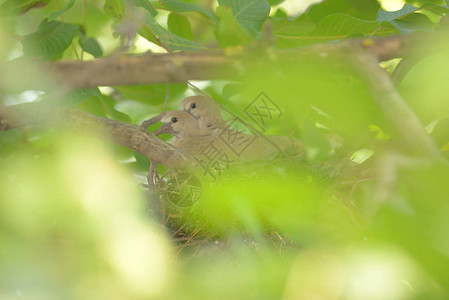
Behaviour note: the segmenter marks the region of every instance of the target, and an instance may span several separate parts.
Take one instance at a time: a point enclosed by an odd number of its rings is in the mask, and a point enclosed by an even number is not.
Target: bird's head
[[[192,115],[184,111],[167,111],[161,120],[163,124],[153,134],[158,135],[165,133],[170,134],[178,138],[187,137],[191,137],[196,136],[200,134],[200,130],[198,122]]]
[[[181,104],[181,109],[189,113],[197,119],[204,123],[202,125],[212,129],[222,126],[224,123],[219,105],[212,99],[205,96],[199,95],[191,96],[184,99]]]

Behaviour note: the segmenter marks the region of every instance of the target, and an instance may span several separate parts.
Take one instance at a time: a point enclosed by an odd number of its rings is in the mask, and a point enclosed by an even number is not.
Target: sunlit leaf
[[[175,0],[161,0],[160,3],[168,9],[174,12],[187,12],[194,11],[199,12],[203,14],[215,22],[217,22],[217,17],[210,11],[201,7],[201,6],[192,3]]]
[[[218,0],[219,6],[229,6],[231,9],[234,16],[237,21],[250,35],[255,36],[260,30],[264,21],[265,21],[268,16],[270,12],[270,5],[267,0]]]
[[[41,57],[46,60],[50,60],[54,59],[60,55],[71,45],[75,32],[79,27],[76,25],[53,21],[49,22],[44,19],[39,26],[36,32],[26,36],[23,38],[22,42],[25,55],[37,57]]]

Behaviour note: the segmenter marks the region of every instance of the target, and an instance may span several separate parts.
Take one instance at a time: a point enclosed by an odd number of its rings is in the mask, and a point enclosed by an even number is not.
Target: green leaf
[[[449,7],[441,5],[427,4],[428,5],[424,5],[420,10],[425,10],[436,14],[442,16],[448,14],[449,14]]]
[[[323,19],[332,14],[340,13],[344,14],[348,14],[355,18],[363,20],[374,21],[380,7],[379,2],[376,0],[325,0],[314,5],[307,10],[307,13],[314,22],[318,22]]]
[[[215,33],[218,43],[221,48],[232,46],[247,45],[251,43],[253,39],[246,30],[244,30],[234,17],[230,9],[226,7],[218,7],[216,11],[219,21],[218,27]]]
[[[272,6],[278,5],[279,4],[285,1],[286,0],[268,0],[269,4]]]
[[[189,40],[181,37],[167,30],[158,24],[152,16],[148,12],[146,15],[146,23],[149,27],[153,33],[164,47],[168,48],[173,51],[178,50],[190,51],[197,50],[204,50],[208,49],[208,48],[199,44]]]
[[[339,40],[354,36],[379,36],[395,34],[399,32],[392,26],[388,23],[381,27],[376,21],[365,21],[357,19],[349,15],[343,14],[332,14],[317,23],[315,30],[302,34],[294,35],[282,34],[280,33],[276,34],[277,40],[277,46],[283,48],[315,43],[320,43],[328,41]]]
[[[397,19],[411,14],[420,9],[417,7],[415,7],[409,4],[405,4],[403,8],[397,11],[386,11],[381,8],[378,12],[377,16],[377,20],[380,25],[383,21],[385,21],[390,22]]]
[[[63,100],[63,104],[70,105],[75,105],[89,98],[102,95],[98,88],[88,88],[86,89],[77,89],[69,91],[69,93],[65,96]]]
[[[154,18],[158,13],[154,8],[149,0],[133,0],[133,4],[138,7],[142,7],[146,9]]]
[[[427,16],[419,13],[414,13],[421,9],[409,4],[405,4],[403,8],[397,11],[391,12],[385,11],[382,9],[379,10],[377,18],[378,22],[381,24],[389,23],[396,27],[400,32],[406,34],[411,33],[418,30],[426,30],[431,29],[435,26]]]
[[[84,36],[86,35],[81,35],[79,42],[80,47],[86,52],[92,55],[96,58],[103,56],[103,51],[100,45],[96,39],[94,38]]]
[[[115,19],[122,19],[125,13],[125,4],[123,0],[106,0],[104,6],[104,12],[109,16]]]
[[[63,8],[62,8],[58,11],[53,13],[49,16],[48,20],[51,21],[55,20],[57,18],[72,7],[74,6],[75,0],[69,0]]]
[[[261,28],[263,23],[269,15],[271,7],[267,0],[218,0],[219,6],[229,6],[231,9],[235,18],[239,24],[253,36],[257,35]]]
[[[153,84],[149,85],[122,86],[113,87],[118,90],[125,98],[137,101],[142,103],[154,105],[162,104],[166,98],[167,88],[167,84]],[[171,98],[175,98],[180,95],[186,90],[187,86],[185,83],[179,83],[175,84],[170,84],[169,89],[169,94]]]
[[[299,17],[295,19],[281,18],[270,18],[273,24],[273,32],[276,36],[278,34],[281,35],[294,36],[315,30],[315,23],[309,18],[307,14],[304,14]]]
[[[79,109],[93,114],[98,116],[105,117],[106,117],[105,105],[103,104],[101,99],[100,96],[96,96],[85,99],[74,106]]]
[[[318,128],[309,120],[307,120],[304,125],[303,132],[303,136],[307,158],[310,161],[314,162],[326,160],[329,158],[332,150],[331,146],[327,140]]]
[[[7,0],[7,1],[3,3],[0,7],[0,16],[6,16],[20,14],[25,12],[33,8],[46,6],[50,0]]]
[[[135,157],[137,165],[138,165],[139,169],[143,170],[148,171],[150,167],[150,160],[146,157],[143,155],[137,152],[133,151],[133,156]]]
[[[115,100],[110,96],[104,95],[100,95],[100,99],[101,103],[104,107],[106,115],[106,116],[111,118],[115,120],[127,123],[131,123],[131,118],[127,115],[119,111],[114,108],[115,102]]]
[[[199,6],[195,4],[176,0],[160,0],[160,3],[165,7],[170,10],[174,12],[188,12],[192,11],[199,12],[201,13],[215,22],[217,22],[218,21],[216,16],[210,11]]]
[[[397,28],[400,32],[404,34],[408,34],[417,31],[426,31],[434,28],[437,24],[432,23],[430,19],[426,15],[419,13],[414,13],[399,19],[388,22]]]
[[[24,131],[20,128],[15,128],[8,130],[4,131],[0,131],[0,153],[2,152],[6,152],[6,149],[10,151],[21,146],[21,141],[23,141],[24,135]]]
[[[60,55],[71,45],[75,32],[79,27],[76,25],[53,21],[49,22],[45,20],[40,23],[37,31],[33,33],[23,37],[22,43],[24,54],[28,56],[41,57],[45,60],[51,60],[56,58]]]
[[[167,22],[168,30],[173,33],[189,40],[193,40],[194,38],[191,26],[189,20],[184,16],[178,14],[172,13],[170,13]]]

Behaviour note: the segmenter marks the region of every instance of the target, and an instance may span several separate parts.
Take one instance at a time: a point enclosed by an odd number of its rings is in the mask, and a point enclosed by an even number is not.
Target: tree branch
[[[163,141],[136,125],[129,124],[97,116],[72,108],[48,106],[38,103],[30,103],[0,108],[0,117],[8,122],[10,128],[32,125],[57,126],[63,126],[64,128],[79,134],[94,137],[103,140],[108,140],[131,149],[145,156],[151,160],[164,165],[169,168],[180,168],[189,166],[191,161],[190,157],[171,145]]]
[[[440,156],[440,152],[436,145],[430,136],[424,129],[420,121],[398,92],[391,78],[386,71],[379,66],[379,62],[375,56],[363,49],[355,50],[350,57],[359,72],[365,79],[369,86],[373,98],[376,103],[387,119],[398,131],[414,152],[429,155]]]
[[[84,88],[100,86],[135,85],[143,84],[175,82],[184,82],[191,80],[236,79],[237,75],[242,73],[242,68],[251,52],[246,52],[233,56],[228,56],[221,51],[199,51],[195,52],[180,52],[160,54],[149,53],[138,55],[116,56],[88,61],[66,61],[47,63],[38,63],[35,69],[48,71],[57,83],[73,88]],[[348,50],[348,45],[358,45],[370,50],[375,57],[382,61],[402,56],[406,48],[414,48],[423,37],[419,35],[409,35],[405,36],[395,36],[383,38],[367,38],[346,40],[335,43],[316,44],[299,48],[283,50],[275,50],[277,56],[288,55],[319,55],[323,53],[340,57]],[[23,62],[9,62],[1,68],[18,72],[23,72],[23,78],[27,78],[29,70],[23,67]],[[33,86],[33,82],[28,82],[28,89],[41,88],[41,86]],[[0,82],[5,82],[4,77]]]

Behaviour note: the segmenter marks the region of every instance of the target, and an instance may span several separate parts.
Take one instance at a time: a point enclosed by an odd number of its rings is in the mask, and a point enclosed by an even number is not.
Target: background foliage
[[[295,137],[305,142],[305,159],[233,167],[216,180],[201,177],[202,193],[201,200],[186,208],[172,206],[177,233],[168,232],[155,223],[147,207],[147,193],[136,186],[144,180],[149,164],[146,158],[125,148],[76,136],[59,129],[27,127],[0,132],[0,299],[87,298],[91,299],[158,298],[199,299],[203,298],[366,299],[447,299],[449,295],[449,241],[448,166],[413,155],[373,101],[366,84],[346,62],[325,56],[277,58],[276,51],[320,43],[331,43],[349,38],[389,36],[441,31],[447,22],[448,2],[435,0],[408,1],[395,7],[389,1],[328,0],[313,4],[305,1],[253,0],[184,1],[172,0],[1,0],[0,5],[0,53],[3,62],[14,60],[22,63],[28,75],[6,68],[0,70],[5,82],[1,87],[0,100],[6,106],[29,102],[40,102],[60,106],[72,106],[99,116],[136,124],[162,111],[167,92],[167,84],[101,87],[70,91],[55,85],[45,71],[33,66],[36,61],[88,60],[124,54],[222,49],[228,55],[246,55],[248,64],[240,81],[218,80],[194,83],[235,114],[254,126],[244,110],[262,91],[283,110],[283,114],[268,121],[263,133]],[[448,57],[446,52],[427,55],[416,63],[396,87],[432,135],[443,154],[448,156]],[[177,109],[183,97],[196,93],[185,83],[169,84],[167,109]],[[390,72],[395,69],[400,59],[381,63]],[[40,90],[25,89],[31,83],[43,86]]]

